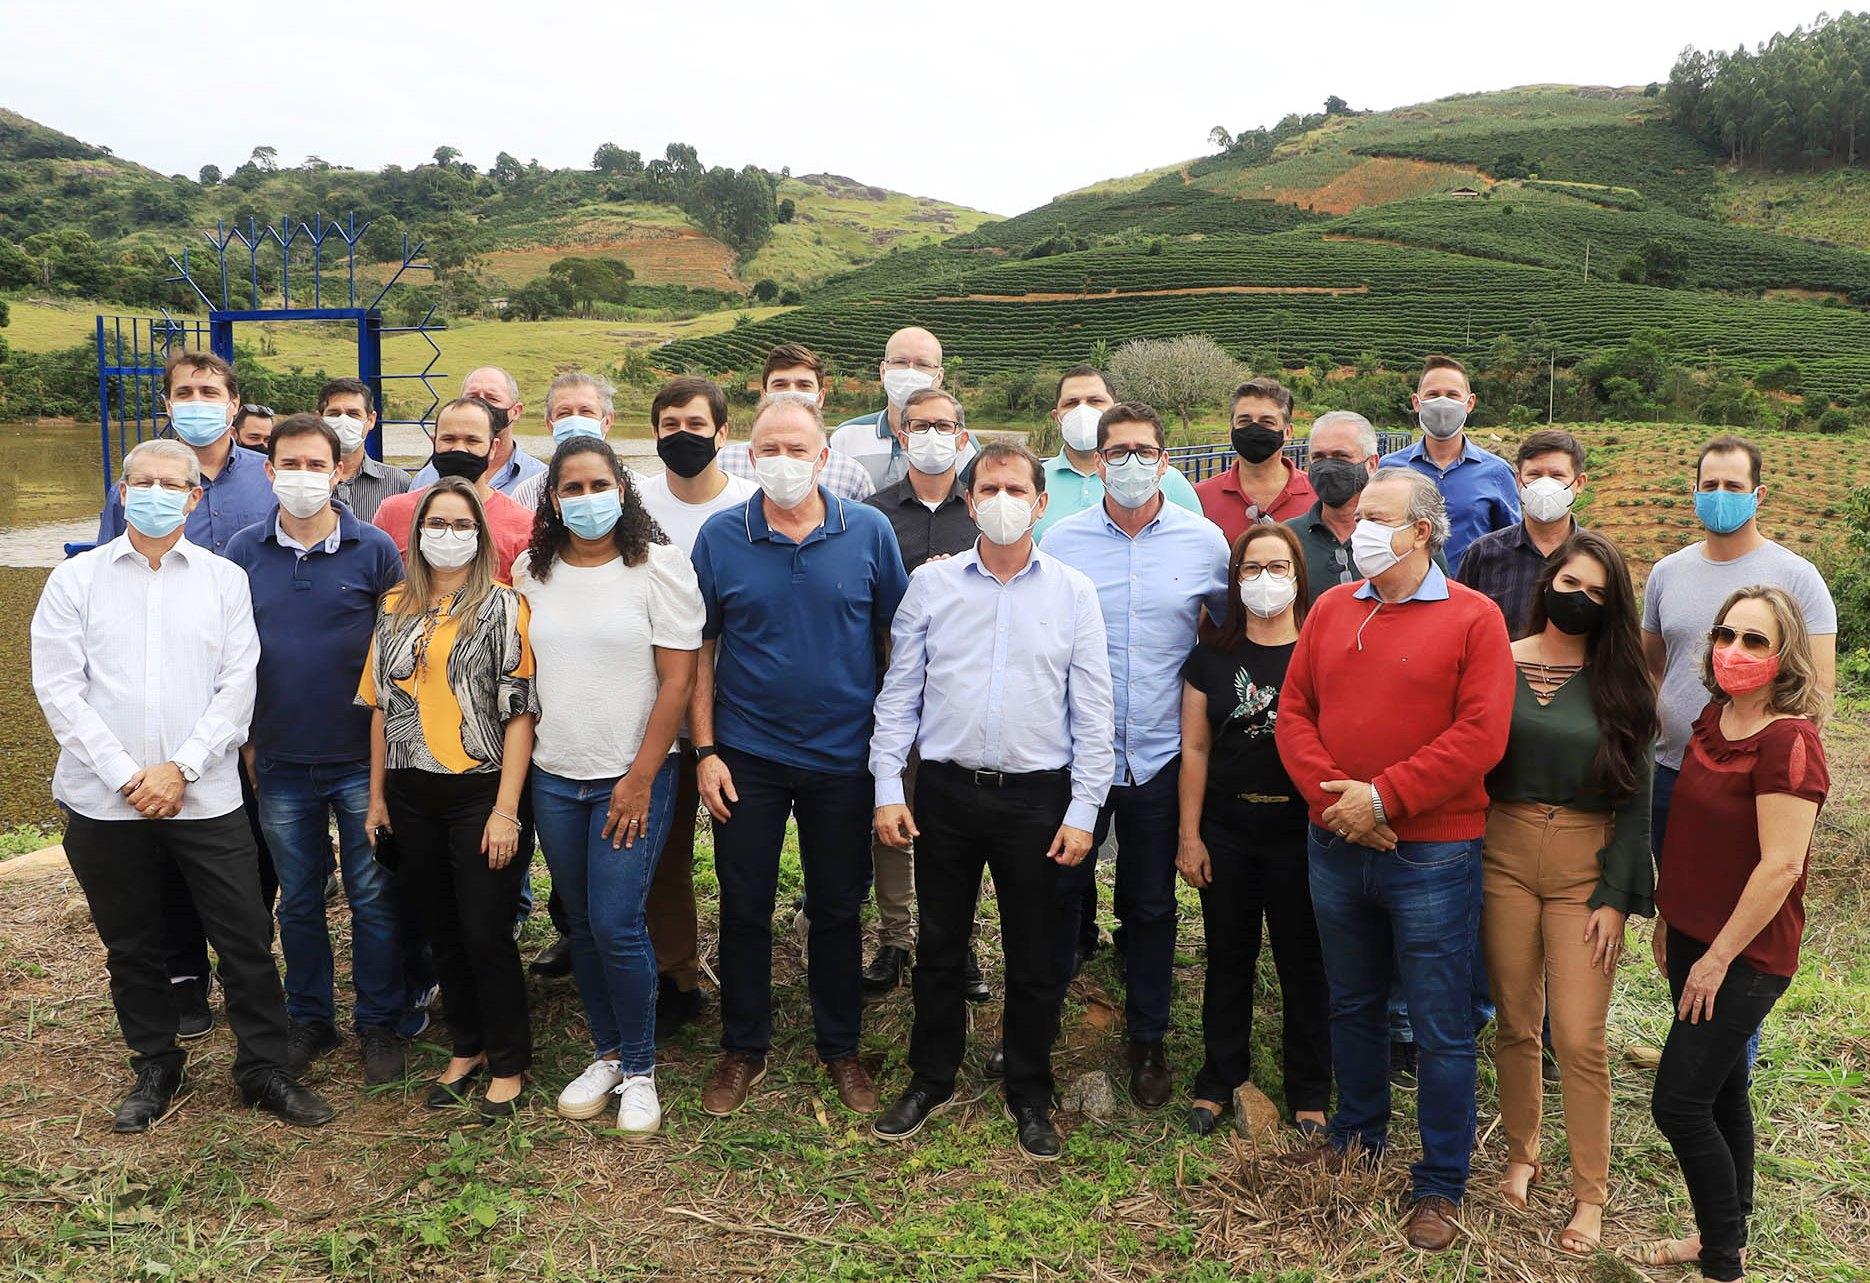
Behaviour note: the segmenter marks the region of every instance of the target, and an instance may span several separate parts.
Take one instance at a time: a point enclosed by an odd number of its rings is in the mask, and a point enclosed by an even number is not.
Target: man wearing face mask
[[[1476,402],[1463,365],[1449,356],[1429,356],[1412,401],[1425,435],[1409,447],[1382,457],[1382,467],[1410,467],[1433,480],[1444,497],[1450,529],[1444,554],[1448,565],[1459,571],[1462,556],[1472,541],[1492,531],[1508,528],[1520,520],[1517,477],[1504,460],[1475,444],[1463,430]]]
[[[1317,499],[1309,480],[1282,452],[1292,437],[1292,393],[1274,378],[1255,378],[1240,385],[1234,392],[1230,441],[1237,457],[1228,470],[1195,486],[1204,514],[1220,528],[1231,546],[1248,527],[1259,522],[1283,522],[1304,515]]]
[[[1049,941],[1059,871],[1084,862],[1114,768],[1112,701],[1106,637],[1096,588],[1084,575],[1034,547],[1031,531],[1046,502],[1041,462],[1025,445],[992,440],[975,461],[965,499],[981,530],[974,547],[916,571],[893,623],[891,664],[877,703],[869,760],[875,779],[874,831],[879,842],[906,851],[916,843],[916,897],[923,921],[914,981],[915,1020],[908,1054],[913,1076],[905,1092],[872,1126],[879,1140],[905,1140],[951,1100],[965,1045],[966,964],[983,867],[994,876],[1006,962],[1005,1093],[1021,1150],[1039,1162],[1057,1158],[1060,1144],[1049,1117],[1053,1092],[1050,1055],[1059,1015],[1056,993],[1065,981]],[[907,795],[908,763],[920,752],[917,797]],[[910,421],[927,400],[911,400]]]
[[[1181,667],[1194,644],[1203,609],[1213,621],[1226,617],[1228,545],[1215,524],[1165,501],[1162,479],[1170,471],[1161,418],[1151,406],[1120,402],[1101,415],[1097,439],[1104,490],[1103,502],[1054,526],[1043,544],[1047,553],[1086,574],[1096,586],[1107,634],[1114,695],[1116,778],[1095,826],[1096,846],[1115,828],[1117,839],[1115,903],[1123,934],[1131,1097],[1142,1108],[1156,1109],[1168,1101],[1173,1081],[1162,1047],[1169,1025],[1176,918],[1176,866],[1179,801]],[[1069,978],[1080,938],[1083,894],[1095,877],[1094,859],[1069,870],[1060,878],[1053,927],[1057,975]],[[1054,997],[1062,1005],[1066,988],[1062,978]]]
[[[295,1077],[337,1045],[333,958],[324,893],[333,821],[339,834],[339,864],[352,921],[352,982],[356,992],[354,1022],[367,1084],[378,1085],[403,1077],[404,1055],[396,1030],[406,1007],[395,892],[389,872],[375,860],[364,828],[369,799],[370,712],[350,702],[368,653],[379,598],[403,580],[403,563],[391,539],[334,500],[343,444],[326,420],[300,413],[280,420],[270,441],[268,470],[278,505],[271,519],[245,529],[231,541],[226,555],[246,572],[261,649],[252,735],[261,819],[281,882],[278,915],[289,1021],[286,1066]]]
[[[378,426],[374,398],[369,385],[356,378],[342,377],[328,381],[319,391],[316,410],[338,439],[340,453],[336,497],[359,522],[372,523],[383,500],[411,489],[412,480],[408,472],[369,456],[366,447],[368,435]]]
[[[907,398],[916,391],[941,387],[943,376],[941,344],[929,330],[914,326],[901,329],[890,335],[878,370],[887,403],[884,409],[846,421],[831,436],[831,450],[864,466],[878,491],[901,479],[909,469],[909,460],[899,441]],[[962,448],[959,463],[964,470],[976,452],[971,441]]]
[[[233,421],[234,438],[236,445],[264,454],[277,418],[271,407],[243,402],[238,406]]]
[[[808,977],[817,1049],[845,1107],[862,1114],[876,1109],[876,1090],[857,1056],[862,1017],[860,909],[870,875],[868,818],[873,786],[866,764],[873,705],[890,623],[908,582],[890,525],[875,509],[841,500],[816,483],[828,448],[818,409],[794,397],[768,397],[754,410],[750,439],[762,497],[714,515],[703,525],[692,555],[707,614],[690,717],[700,798],[716,821],[715,864],[720,886],[720,964],[723,1053],[703,1089],[702,1108],[715,1117],[734,1113],[764,1076],[771,1039],[771,934],[780,853],[789,812],[797,817],[806,895],[811,907]]]
[[[259,649],[246,578],[236,566],[186,539],[186,517],[202,496],[196,453],[172,440],[142,442],[126,456],[118,489],[128,525],[126,533],[53,569],[31,624],[33,687],[60,751],[51,789],[66,814],[64,849],[106,950],[112,1000],[135,1074],[135,1086],[115,1113],[113,1131],[145,1132],[168,1111],[182,1090],[186,1058],[161,935],[151,920],[167,875],[178,872],[219,956],[228,1019],[238,1045],[232,1070],[243,1102],[299,1126],[330,1122],[335,1112],[286,1070],[286,1021],[248,824],[241,812],[238,751],[252,716]]]
[[[585,436],[606,439],[613,423],[615,389],[608,379],[582,371],[566,371],[555,376],[545,396],[545,422],[552,433],[554,450],[572,437]],[[515,502],[530,511],[537,512],[548,474],[541,472],[519,482],[509,491]],[[640,480],[633,471],[625,469],[631,486],[640,485]]]
[[[1355,571],[1350,542],[1356,523],[1357,498],[1377,468],[1378,439],[1375,429],[1364,416],[1350,411],[1330,411],[1316,417],[1309,435],[1307,477],[1317,500],[1307,512],[1286,522],[1297,534],[1305,554],[1308,587],[1315,596],[1335,584],[1354,582],[1362,577]]]
[[[1531,633],[1531,609],[1538,582],[1548,557],[1580,528],[1571,511],[1586,482],[1584,447],[1570,433],[1556,429],[1533,432],[1519,445],[1516,464],[1523,521],[1480,537],[1469,546],[1460,563],[1458,580],[1493,600],[1501,609],[1513,641]]]
[[[535,513],[492,487],[491,478],[496,470],[491,460],[492,445],[499,432],[500,415],[496,408],[476,397],[464,396],[443,405],[437,415],[433,436],[434,452],[425,470],[446,477],[457,477],[473,483],[482,502],[495,548],[495,573],[501,583],[510,583],[512,561],[530,544]],[[405,560],[409,554],[412,521],[428,484],[423,484],[418,473],[415,489],[387,498],[380,505],[373,523],[390,536]]]
[[[1051,418],[1059,426],[1062,443],[1059,453],[1045,460],[1047,506],[1034,531],[1035,538],[1042,540],[1050,527],[1064,518],[1099,504],[1105,495],[1097,455],[1097,425],[1103,413],[1117,403],[1105,374],[1095,366],[1081,365],[1066,369],[1060,377]],[[1173,465],[1162,476],[1161,491],[1166,500],[1191,512],[1202,513],[1201,502],[1193,487]]]
[[[1503,619],[1491,601],[1444,576],[1430,555],[1448,537],[1446,507],[1434,483],[1413,469],[1385,468],[1362,490],[1352,547],[1364,584],[1330,588],[1313,605],[1290,662],[1275,734],[1281,760],[1309,806],[1309,878],[1331,996],[1331,1057],[1340,1095],[1326,1145],[1287,1160],[1334,1169],[1381,1160],[1391,1108],[1386,1003],[1399,977],[1418,1046],[1418,1111],[1423,1157],[1413,1168],[1413,1200],[1404,1236],[1417,1249],[1439,1251],[1453,1243],[1474,1140],[1476,1059],[1472,1004],[1482,890],[1481,851],[1489,801],[1483,779],[1505,753],[1516,678]]]
[[[473,370],[463,382],[461,397],[479,398],[495,410],[497,432],[489,453],[491,464],[487,482],[489,488],[511,497],[521,484],[545,471],[546,465],[518,444],[516,437],[525,409],[517,382],[501,367],[489,366]],[[438,475],[431,463],[418,470],[413,479],[413,486],[419,490],[433,484]]]
[[[763,366],[761,396],[788,395],[807,402],[822,412],[828,390],[827,373],[822,359],[802,344],[787,342],[773,347]],[[864,464],[849,456],[834,451],[827,456],[818,482],[838,497],[859,502],[866,500],[877,488]],[[721,446],[718,456],[719,465],[727,475],[755,483],[756,479],[748,442],[729,442]]]

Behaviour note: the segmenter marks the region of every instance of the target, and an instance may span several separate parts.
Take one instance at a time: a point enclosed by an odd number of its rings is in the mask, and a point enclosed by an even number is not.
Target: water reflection
[[[65,522],[98,514],[102,501],[101,449],[97,424],[31,422],[0,423],[0,531],[52,522]]]

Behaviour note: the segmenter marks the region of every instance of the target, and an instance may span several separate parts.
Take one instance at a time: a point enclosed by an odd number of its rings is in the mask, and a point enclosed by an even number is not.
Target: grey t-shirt
[[[1740,588],[1761,584],[1783,588],[1800,604],[1808,630],[1816,636],[1837,633],[1835,605],[1823,577],[1808,560],[1769,540],[1752,551],[1728,562],[1710,561],[1700,541],[1658,561],[1645,588],[1642,630],[1662,635],[1666,649],[1666,666],[1659,697],[1661,732],[1656,754],[1657,764],[1679,770],[1693,722],[1710,698],[1699,676],[1708,633],[1728,595]]]

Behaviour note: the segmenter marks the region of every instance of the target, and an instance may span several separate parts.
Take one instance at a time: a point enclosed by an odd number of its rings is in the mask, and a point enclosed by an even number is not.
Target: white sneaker
[[[614,1090],[619,1098],[617,1124],[618,1130],[637,1135],[649,1135],[659,1131],[662,1114],[653,1074],[624,1077]]]
[[[596,1060],[591,1063],[582,1074],[563,1089],[557,1100],[556,1109],[563,1116],[579,1120],[593,1118],[605,1110],[609,1095],[625,1077],[619,1060]]]

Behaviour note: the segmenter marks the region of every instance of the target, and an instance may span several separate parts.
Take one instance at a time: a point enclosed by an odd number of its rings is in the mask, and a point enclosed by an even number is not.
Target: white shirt
[[[668,537],[673,546],[690,556],[702,525],[716,512],[739,505],[761,493],[757,483],[735,475],[726,475],[726,485],[718,495],[702,504],[691,504],[674,496],[670,490],[666,473],[642,480],[637,491],[647,510]]]
[[[301,543],[286,532],[282,520],[275,518],[275,539],[280,546],[298,551],[301,561],[315,549]],[[339,523],[334,522],[332,530],[318,546],[318,550],[327,555],[335,554],[341,544],[341,529]]]
[[[556,559],[544,584],[530,575],[530,553],[524,553],[513,563],[514,585],[530,604],[529,640],[535,660],[535,687],[539,708],[532,764],[555,775],[574,780],[604,780],[624,775],[639,752],[659,688],[654,649],[699,650],[705,609],[689,555],[672,545],[650,544],[645,563],[631,568],[619,557],[598,567],[577,567]]]
[[[32,674],[35,693],[61,750],[53,779],[53,797],[78,814],[97,820],[144,820],[119,791],[142,768],[171,761],[199,775],[185,789],[178,819],[207,819],[227,815],[241,806],[237,750],[246,739],[254,704],[259,647],[246,575],[238,566],[182,538],[152,571],[124,534],[53,569],[31,622]]]

